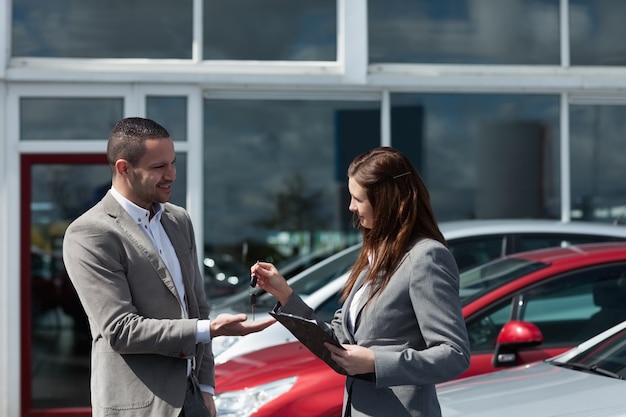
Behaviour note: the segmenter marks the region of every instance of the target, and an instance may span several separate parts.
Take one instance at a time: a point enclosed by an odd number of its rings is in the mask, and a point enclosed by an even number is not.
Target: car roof
[[[617,237],[626,237],[626,226],[606,223],[589,222],[581,221],[573,221],[565,222],[557,220],[539,219],[487,219],[483,220],[477,219],[475,220],[467,220],[440,222],[439,226],[446,239],[454,239],[479,235],[483,235],[509,233],[552,233],[598,235]]]
[[[599,261],[611,259],[622,259],[626,260],[626,242],[601,242],[597,243],[590,243],[580,244],[563,247],[558,247],[544,248],[531,251],[510,254],[505,258],[520,258],[532,260],[539,262],[552,264],[562,262],[578,259],[584,263],[586,258],[594,257],[592,258],[601,257]]]

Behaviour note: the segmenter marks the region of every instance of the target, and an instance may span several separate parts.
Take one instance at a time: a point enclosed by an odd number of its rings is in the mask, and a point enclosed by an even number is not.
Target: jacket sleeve
[[[192,358],[196,353],[195,335],[197,319],[181,319],[180,306],[176,298],[160,280],[154,268],[140,251],[134,251],[121,235],[97,223],[75,222],[67,229],[63,246],[64,261],[70,278],[89,318],[93,337],[105,339],[113,350],[121,354],[154,354],[182,358]],[[145,276],[151,274],[156,277],[145,284]]]
[[[405,347],[397,350],[381,348],[375,350],[376,386],[389,386],[411,384],[436,384],[455,378],[468,368],[470,356],[468,338],[459,295],[459,276],[455,261],[451,253],[441,245],[431,245],[424,251],[410,254],[407,260],[410,264],[409,289],[410,299],[419,332],[423,340],[421,348]]]

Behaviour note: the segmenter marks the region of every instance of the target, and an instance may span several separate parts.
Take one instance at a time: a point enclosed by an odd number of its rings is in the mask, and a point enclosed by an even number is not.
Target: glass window
[[[470,343],[470,350],[472,354],[489,352],[490,354],[496,345],[496,341],[501,329],[511,318],[511,298],[507,298],[490,309],[467,321],[468,338]]]
[[[626,379],[626,330],[623,330],[601,341],[567,360],[565,364],[571,364],[571,369],[579,370],[583,370],[585,365],[592,370],[597,370],[603,372],[599,370],[604,370],[616,373],[623,379]],[[583,368],[579,367],[583,364]]]
[[[369,62],[433,63],[448,64],[529,64],[556,65],[560,63],[559,24],[559,0],[476,0],[472,1],[464,0],[368,0]]]
[[[150,96],[146,98],[146,107],[147,117],[157,122],[166,128],[170,134],[171,138],[175,141],[187,141],[187,97],[183,96]]]
[[[337,9],[336,0],[239,0],[217,1],[204,1],[204,48],[203,59],[208,60],[256,60],[335,61],[337,57]]]
[[[589,220],[608,221],[621,220],[626,214],[626,153],[617,150],[625,149],[626,144],[623,126],[623,121],[626,117],[626,106],[607,106],[578,105],[570,107],[571,166],[571,182],[572,218]]]
[[[37,57],[110,58],[155,58],[192,59],[192,0],[180,0],[175,2],[164,0],[129,0],[121,2],[70,0],[44,1],[31,0],[13,0],[12,37],[12,56]]]
[[[172,192],[170,202],[174,204],[178,205],[182,207],[186,207],[187,187],[187,153],[176,152],[176,179],[172,187]]]
[[[493,308],[471,318],[467,324],[472,353],[483,351],[491,351],[502,326],[510,320],[521,320],[533,323],[541,330],[544,338],[543,348],[553,347],[573,346],[617,324],[626,319],[626,265],[615,265],[570,273],[556,279],[547,281],[525,291],[522,295],[523,303],[514,303],[522,307],[512,318],[511,313],[511,298],[509,297]]]
[[[29,171],[30,207],[30,276],[22,282],[30,282],[31,328],[29,343],[30,355],[31,406],[35,409],[45,408],[86,407],[90,406],[89,381],[89,357],[91,342],[87,318],[64,268],[62,256],[62,241],[65,230],[69,223],[101,199],[110,187],[110,169],[104,157],[100,157],[104,163],[75,164],[45,163],[32,164]]]
[[[123,117],[123,107],[124,103],[122,98],[80,98],[30,97],[20,99],[20,140],[107,140],[112,127]]]
[[[271,259],[277,264],[291,258],[306,255],[325,248],[340,249],[360,240],[360,234],[352,226],[352,216],[348,210],[347,165],[358,154],[380,144],[380,102],[250,100],[207,100],[205,102],[204,124],[205,143],[204,150],[204,218],[205,254],[228,254],[244,263],[247,267],[257,259]]]
[[[464,271],[470,268],[487,262],[493,259],[499,258],[505,254],[506,243],[505,236],[484,236],[476,238],[458,239],[448,243],[451,252],[455,258],[460,271]]]
[[[404,151],[407,142],[421,151],[421,161],[414,161],[429,188],[433,206],[439,221],[479,218],[560,218],[559,171],[559,100],[557,96],[486,94],[391,94],[392,106],[410,106],[422,108],[420,130],[405,132],[405,138],[397,142],[399,134],[392,132],[392,145]]]
[[[95,204],[104,196],[111,186],[111,172],[104,155],[91,156],[77,155],[56,155],[42,158],[55,161],[30,163],[30,157],[25,157],[24,165],[31,165],[23,181],[28,181],[30,193],[30,240],[29,275],[23,282],[30,282],[31,331],[28,345],[31,350],[30,359],[30,384],[31,404],[33,409],[48,408],[90,407],[89,379],[90,375],[89,357],[91,341],[87,318],[64,268],[62,256],[62,241],[67,226],[80,215]],[[186,194],[186,154],[177,153],[177,178],[171,201],[184,207]]]
[[[570,52],[570,65],[587,65],[620,66],[626,65],[626,46],[623,41],[626,36],[626,25],[624,25],[624,17],[626,13],[626,3],[621,1],[603,0],[569,0]]]
[[[565,275],[556,280],[545,283],[527,293],[524,297],[523,309],[518,319],[531,322],[538,326],[544,337],[544,346],[554,346],[575,345],[621,322],[626,319],[626,265],[616,265],[608,267],[595,268]]]

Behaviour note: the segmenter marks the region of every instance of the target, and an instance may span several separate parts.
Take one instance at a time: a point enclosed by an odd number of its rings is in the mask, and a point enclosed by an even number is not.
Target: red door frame
[[[20,292],[21,304],[21,333],[20,337],[21,355],[21,415],[25,417],[66,416],[72,416],[87,417],[91,416],[91,408],[31,409],[31,357],[32,353],[31,342],[32,319],[31,312],[32,305],[31,294],[32,285],[31,278],[31,258],[30,254],[31,240],[31,201],[32,165],[37,164],[99,165],[108,163],[105,154],[27,154],[21,156],[21,182],[20,186],[21,192],[20,198],[21,216],[20,232],[21,236],[20,254],[21,286]]]

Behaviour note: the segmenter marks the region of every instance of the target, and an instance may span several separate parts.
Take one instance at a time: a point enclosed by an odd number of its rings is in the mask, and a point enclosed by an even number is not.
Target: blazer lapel
[[[181,226],[177,220],[170,211],[165,208],[161,218],[161,222],[174,248],[179,261],[187,300],[187,307],[190,317],[199,315],[198,307],[198,303],[192,279],[194,277],[192,259],[189,254],[191,250],[185,236],[181,231]]]
[[[172,278],[165,264],[158,254],[152,243],[149,239],[136,223],[111,194],[108,192],[104,198],[103,203],[108,214],[113,217],[120,228],[125,233],[128,238],[145,256],[149,261],[162,281],[177,299],[178,295]]]
[[[352,320],[355,324],[353,332],[352,333],[349,329],[347,320],[343,320],[344,335],[348,335],[351,343],[355,343],[354,333],[355,333],[358,326],[358,322],[362,311],[366,303],[368,293],[365,293],[359,301],[359,305],[355,311],[356,315]],[[360,275],[357,279],[354,286],[351,291],[346,300],[344,304],[344,309],[347,309],[349,314],[350,307],[355,300],[355,296],[358,291],[364,283],[365,275],[365,271],[360,273]]]
[[[354,339],[362,317],[365,308],[370,300],[371,288],[366,288],[360,296],[359,300],[355,300],[355,296],[365,283],[365,276],[367,271],[364,271],[359,277],[347,299],[345,305],[349,306],[354,302],[358,303],[355,311],[354,324],[354,331],[352,335],[349,331],[345,319],[344,322],[344,334],[349,334],[351,339]],[[378,293],[381,287],[381,283],[379,281],[369,285],[375,285],[374,294]],[[352,340],[353,344],[356,341]]]

